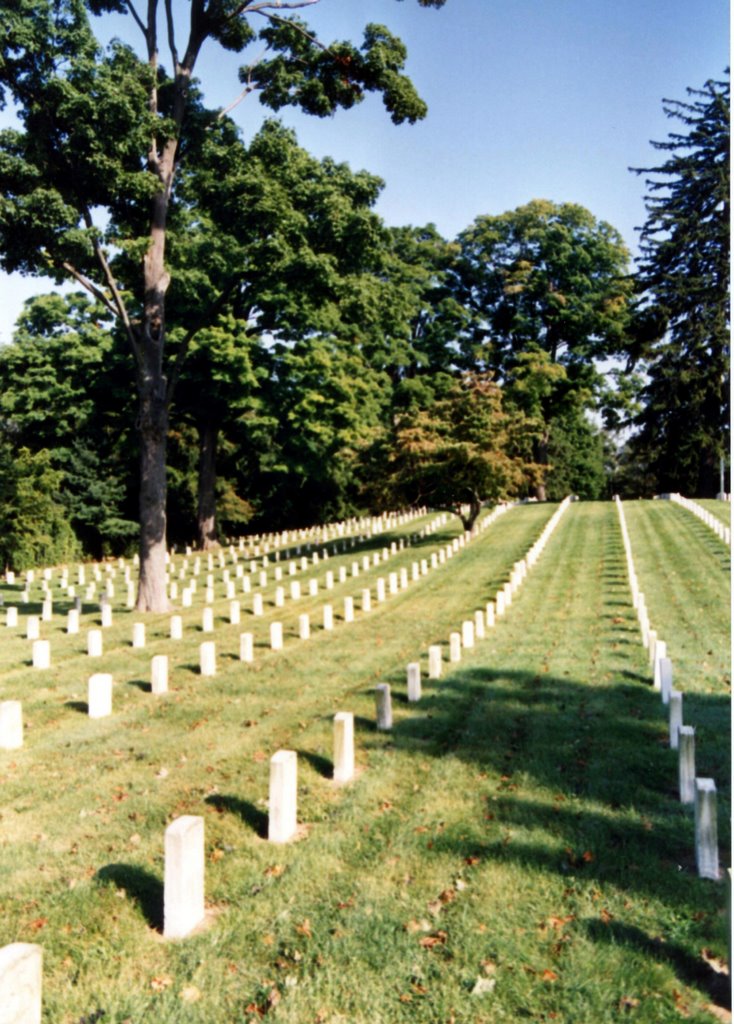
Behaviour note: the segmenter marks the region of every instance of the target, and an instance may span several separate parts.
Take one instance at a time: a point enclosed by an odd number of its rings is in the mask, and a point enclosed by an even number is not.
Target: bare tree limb
[[[178,53],[175,40],[175,28],[172,7],[172,0],[165,0],[165,6],[167,25],[168,41],[173,67],[174,75],[179,65]]]
[[[147,29],[131,0],[126,0],[126,4],[131,15],[143,34],[147,41],[148,34]]]

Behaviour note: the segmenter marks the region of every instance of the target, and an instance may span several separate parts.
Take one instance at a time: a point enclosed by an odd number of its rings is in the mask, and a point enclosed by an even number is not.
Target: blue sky
[[[407,70],[430,109],[426,120],[416,125],[393,126],[378,97],[369,97],[361,106],[321,121],[287,110],[278,115],[297,131],[300,144],[317,156],[330,156],[380,175],[387,183],[376,209],[390,225],[434,223],[450,239],[481,214],[505,212],[535,198],[577,202],[618,229],[633,252],[637,249],[635,227],[644,223],[644,181],[628,171],[629,166],[655,166],[663,157],[649,146],[649,139],[662,140],[678,126],[663,115],[662,98],[686,99],[686,89],[720,77],[729,62],[729,3],[725,0],[448,0],[440,10],[419,8],[417,0],[320,0],[301,14],[326,42],[336,39],[360,40],[363,26],[370,21],[388,25],[408,46]],[[210,106],[228,106],[240,92],[236,71],[240,60],[208,42],[196,68]],[[0,275],[0,341],[8,341],[23,298],[48,289],[43,282]],[[247,139],[255,133],[267,113],[253,93],[231,112]],[[116,33],[137,46],[138,40],[126,18],[106,18],[98,23],[101,39]]]

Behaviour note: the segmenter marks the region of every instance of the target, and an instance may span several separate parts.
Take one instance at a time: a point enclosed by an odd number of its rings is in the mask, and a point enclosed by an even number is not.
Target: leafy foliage
[[[689,89],[690,102],[664,101],[666,115],[684,126],[681,132],[671,132],[667,141],[652,144],[668,156],[660,167],[636,172],[656,175],[648,179],[647,220],[642,230],[638,285],[648,318],[657,321],[658,330],[641,354],[646,355],[648,380],[640,395],[645,406],[635,421],[640,430],[631,447],[637,458],[645,463],[657,490],[713,496],[718,489],[719,459],[729,450],[729,271],[730,205],[729,130],[729,81],[709,81],[701,90]]]

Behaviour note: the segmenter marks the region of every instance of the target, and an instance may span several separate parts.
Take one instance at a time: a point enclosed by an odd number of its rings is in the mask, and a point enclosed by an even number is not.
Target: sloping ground
[[[717,517],[727,527],[731,527],[731,502],[728,502],[715,499],[695,499],[698,504]]]
[[[725,1001],[717,961],[725,955],[724,886],[695,877],[692,817],[676,800],[677,758],[667,747],[667,726],[632,611],[614,506],[573,504],[503,620],[439,682],[425,683],[421,704],[405,703],[405,663],[424,655],[490,599],[554,510],[532,505],[511,511],[451,561],[354,623],[303,642],[292,639],[296,610],[271,610],[259,628],[277,616],[292,627],[282,654],[258,646],[255,666],[244,668],[232,654],[240,627],[221,627],[225,656],[215,681],[197,676],[195,644],[185,640],[172,675],[173,692],[156,703],[144,685],[150,655],[169,648],[162,619],[156,642],[141,654],[123,646],[133,617],[120,615],[118,648],[106,663],[119,681],[113,718],[90,723],[74,704],[83,695],[88,661],[70,655],[46,683],[28,669],[8,667],[14,695],[28,700],[31,727],[23,751],[2,754],[2,941],[41,941],[45,951],[45,1020],[56,1022],[318,1022],[672,1021],[713,1019]],[[625,504],[638,572],[653,623],[667,640],[689,723],[703,717],[698,758],[719,785],[721,845],[728,847],[728,691],[720,670],[727,658],[726,629],[711,622],[729,584],[712,548],[710,570],[698,551],[686,570],[682,560],[693,541],[680,524],[668,534],[657,503]],[[160,941],[163,828],[174,816],[203,814],[207,832],[207,900],[217,912],[207,930],[178,944]],[[302,841],[278,848],[264,841],[269,756],[281,746],[299,751],[299,818],[306,826]],[[331,715],[341,709],[355,711],[360,776],[342,790],[331,784]],[[375,733],[373,686],[383,680],[395,687],[395,726],[392,734]],[[675,573],[649,551],[663,536]],[[416,558],[415,549],[398,555],[391,570]],[[360,579],[328,596],[359,592]],[[707,613],[700,623],[687,596]]]

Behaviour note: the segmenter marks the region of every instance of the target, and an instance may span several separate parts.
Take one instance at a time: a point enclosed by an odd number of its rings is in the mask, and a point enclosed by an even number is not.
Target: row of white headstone
[[[15,700],[0,701],[0,749],[18,749],[23,743],[22,702]],[[90,718],[106,717],[112,713],[113,678],[110,673],[96,672],[88,678],[88,713]],[[503,505],[497,507],[477,525],[473,533],[466,533],[431,554],[430,569],[443,565],[475,537],[482,533],[511,506]],[[408,568],[402,568],[399,573],[389,573],[387,587],[383,576],[376,580],[376,601],[381,602],[409,586]],[[169,666],[168,655],[155,655],[151,663],[151,693],[161,695],[168,691]],[[217,654],[215,641],[204,641],[199,648],[199,668],[201,676],[212,677],[217,675]],[[32,663],[34,668],[43,670],[52,667],[50,641],[34,638],[32,649]],[[101,657],[103,650],[103,634],[101,629],[89,629],[87,635],[87,649],[89,657]],[[240,634],[239,656],[241,661],[251,663],[254,659],[254,634],[248,632]],[[270,623],[270,648],[274,651],[282,651],[284,644],[283,623],[276,621]],[[498,614],[502,615],[517,582],[514,575],[498,597],[497,605]],[[473,632],[484,634],[478,611],[475,623],[464,624],[464,647],[473,644]],[[133,623],[132,647],[144,648],[146,641],[145,623]],[[412,564],[411,579],[416,581],[429,572],[429,560],[423,559]],[[299,616],[299,640],[309,639],[311,634],[310,616],[304,613]],[[346,624],[355,621],[354,597],[346,596],[344,600],[343,620]],[[332,604],[325,604],[322,611],[324,631],[334,629],[334,612]],[[180,615],[171,618],[170,636],[175,640],[183,637],[183,623]],[[213,610],[208,606],[203,609],[202,632],[212,632],[214,627]],[[67,632],[79,632],[79,613],[77,608],[68,611]],[[381,558],[385,560],[403,550],[403,541],[393,543],[382,551]],[[432,533],[447,521],[443,514],[424,527],[420,536]],[[361,604],[363,612],[370,612],[372,605],[371,589],[365,588],[362,592]],[[230,603],[230,623],[238,623],[240,619],[240,603],[235,601]],[[17,626],[17,608],[9,607],[6,611],[6,622]],[[105,602],[102,606],[103,624],[109,626],[112,620],[110,607]],[[440,646],[429,657],[440,671]],[[452,639],[452,660],[460,660],[460,649]],[[494,625],[494,607],[488,607],[486,614],[490,625]]]
[[[731,529],[723,524],[719,518],[691,499],[684,497],[677,493],[671,493],[669,496],[670,500],[679,505],[696,516],[715,532],[718,537],[726,544],[731,546]]]
[[[164,840],[163,936],[167,939],[183,939],[200,927],[205,919],[205,845],[203,816],[186,815],[177,818],[165,829]],[[42,947],[36,944],[14,943],[0,949],[0,1023],[5,1024],[40,1024],[42,1004]],[[289,842],[297,836],[297,753],[290,750],[280,750],[271,757],[269,786],[268,841],[280,844]],[[334,781],[339,785],[353,780],[355,770],[354,737],[354,718],[351,712],[338,712],[334,718]]]
[[[627,569],[634,607],[637,611],[642,643],[648,652],[653,678],[653,688],[660,693],[662,702],[668,709],[670,748],[678,750],[678,790],[681,803],[694,806],[695,847],[697,870],[700,877],[716,880],[720,878],[719,863],[716,794],[715,780],[696,776],[695,761],[695,730],[693,726],[683,724],[683,693],[673,688],[673,665],[667,654],[667,645],[651,627],[644,594],[639,588],[625,516],[621,500],[615,496],[624,546]]]
[[[486,630],[494,627],[498,618],[504,616],[520,586],[544,549],[548,540],[570,502],[570,497],[566,497],[560,504],[524,558],[514,563],[509,580],[496,592],[495,600],[487,603],[485,608],[475,611],[473,618],[463,621],[460,631],[451,632],[449,638],[449,663],[459,663],[462,657],[462,650],[474,647],[476,639],[483,639],[487,636]],[[391,687],[386,683],[380,683],[375,688],[376,712],[376,723],[378,731],[388,731],[392,729],[393,723]],[[416,703],[422,698],[421,665],[419,661],[407,664],[407,698],[409,703]],[[440,643],[428,647],[428,679],[436,680],[441,678],[443,670],[443,652]],[[482,521],[485,529],[501,513],[502,509],[497,509]]]

